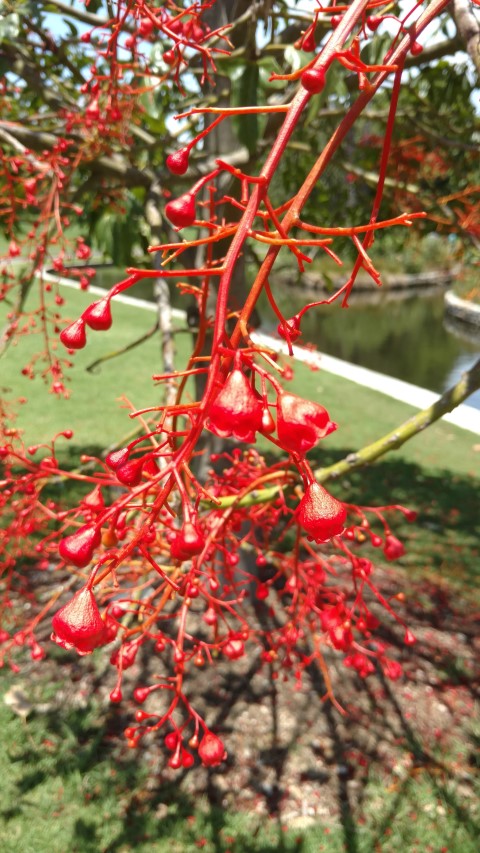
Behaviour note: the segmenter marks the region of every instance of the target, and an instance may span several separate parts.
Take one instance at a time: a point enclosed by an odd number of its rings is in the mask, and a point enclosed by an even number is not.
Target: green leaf
[[[63,21],[70,31],[70,35],[75,39],[78,35],[78,29],[73,23],[73,22],[68,19],[64,18]]]

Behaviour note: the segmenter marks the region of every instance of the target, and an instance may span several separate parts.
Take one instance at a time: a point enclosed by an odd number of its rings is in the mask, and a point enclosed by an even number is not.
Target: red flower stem
[[[232,275],[240,253],[251,228],[261,202],[265,199],[268,186],[273,177],[290,138],[298,123],[301,114],[311,98],[311,94],[301,86],[293,99],[275,142],[260,174],[264,182],[254,188],[224,260],[224,270],[219,283],[215,323],[213,337],[211,367],[204,396],[200,407],[203,414],[210,404],[215,389],[220,361],[220,357],[217,351],[224,337],[227,314],[229,289]],[[335,53],[348,37],[356,23],[361,17],[368,5],[368,0],[355,0],[332,35],[318,58],[317,67],[326,67]],[[247,300],[241,316],[245,325],[263,287],[264,278],[258,277]],[[241,334],[238,334],[235,349],[240,342]],[[236,328],[240,330],[240,322]]]
[[[266,112],[270,113],[287,112],[290,106],[288,103],[284,105],[262,106],[253,106],[229,108],[220,107],[194,108],[184,113],[179,114],[174,118],[177,120],[190,117],[197,114],[220,114],[224,117],[231,115],[235,116],[247,114],[261,114]]]
[[[122,281],[123,286],[121,290],[125,289],[143,278],[174,277],[195,277],[208,275],[209,276],[215,275],[222,276],[225,271],[224,263],[221,267],[211,268],[201,268],[174,270],[139,270],[135,268],[128,268],[127,272],[131,274],[130,279],[124,280],[131,282],[128,284]],[[121,292],[116,285],[115,290],[115,294]],[[135,282],[129,280],[135,275]]]
[[[298,224],[299,214],[335,152],[358,117],[390,73],[385,71],[378,73],[368,89],[362,92],[335,130],[300,189],[294,198],[282,222],[286,234],[291,227]],[[258,273],[231,337],[231,349],[236,349],[241,342],[243,331],[254,308],[279,252],[281,247],[271,247]],[[450,0],[434,0],[419,17],[415,30],[415,36],[422,32],[431,22],[448,4]],[[397,47],[387,53],[386,59],[398,64],[406,55],[414,38],[413,32],[405,36]],[[333,35],[338,35],[340,30],[344,34],[345,22],[349,16],[349,12],[353,14],[356,4],[351,5]],[[333,42],[329,42],[325,49],[329,48]],[[349,23],[350,30],[354,23]],[[321,67],[320,62],[314,67]],[[318,59],[324,55],[322,51]]]
[[[188,241],[188,244],[169,243],[151,246],[150,245],[147,251],[151,253],[158,251],[163,251],[161,252],[180,250],[182,251],[187,248],[195,247],[205,245],[209,245],[232,236],[235,232],[237,228],[237,224],[231,227],[219,229],[219,233],[215,233],[205,237],[194,240]],[[181,253],[180,251],[175,253],[177,257]],[[182,275],[186,273],[182,270]]]
[[[180,588],[161,568],[148,552],[144,545],[139,544],[139,550],[144,557],[147,561],[155,570],[160,576],[175,592],[179,592]]]
[[[413,219],[424,218],[428,215],[423,212],[403,213],[396,217],[378,222],[372,221],[365,225],[344,227],[330,227],[317,226],[306,223],[301,220],[297,221],[296,226],[300,229],[314,233],[335,236],[352,236],[391,227],[397,225],[403,225],[410,227],[413,223]]]

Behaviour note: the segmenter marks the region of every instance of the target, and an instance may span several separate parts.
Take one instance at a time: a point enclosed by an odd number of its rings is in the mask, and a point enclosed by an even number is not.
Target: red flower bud
[[[93,490],[82,499],[81,504],[86,507],[93,512],[101,512],[105,506],[103,497],[100,486],[96,485]]]
[[[297,314],[291,318],[286,320],[285,323],[279,323],[277,329],[278,335],[284,339],[289,340],[293,342],[299,338],[301,334],[300,323],[301,319]]]
[[[216,735],[211,732],[207,732],[203,737],[198,748],[198,754],[204,766],[211,767],[217,766],[223,762],[226,758],[227,754],[223,743]]]
[[[284,449],[292,453],[304,454],[316,445],[318,441],[337,428],[330,420],[328,412],[321,405],[304,399],[285,391],[278,396],[278,407],[277,428],[279,442]]]
[[[138,687],[134,689],[133,695],[136,702],[143,703],[147,698],[151,691],[150,687]]]
[[[391,534],[388,534],[385,539],[385,543],[384,547],[383,552],[387,560],[393,561],[401,557],[405,554],[405,549],[402,543],[396,537]]]
[[[172,751],[176,750],[180,741],[180,736],[177,731],[173,731],[166,734],[164,741],[165,745],[168,750]]]
[[[223,653],[228,659],[233,660],[240,658],[244,655],[245,648],[242,640],[236,639],[230,639],[223,647]]]
[[[66,649],[75,648],[80,655],[90,654],[97,647],[104,644],[106,639],[105,632],[105,626],[97,606],[95,598],[90,588],[84,587],[63,607],[53,616],[52,625],[53,629],[52,640]]]
[[[154,28],[154,23],[149,17],[144,17],[139,21],[138,31],[139,35],[147,39],[151,34]]]
[[[373,32],[379,27],[383,20],[383,16],[370,16],[366,18],[366,24],[368,28]]]
[[[306,70],[301,76],[301,84],[306,90],[312,94],[316,94],[322,91],[325,85],[325,72],[323,68],[312,68]]]
[[[344,658],[344,666],[354,668],[358,673],[361,678],[365,678],[376,669],[370,659],[365,654],[357,652]]]
[[[314,28],[313,28],[306,32],[301,43],[301,49],[306,52],[313,52],[316,47],[316,43],[314,35]]]
[[[232,436],[241,441],[255,442],[255,432],[262,430],[262,423],[263,407],[262,402],[253,390],[247,378],[240,368],[235,368],[228,377],[223,388],[214,401],[209,412],[208,428],[218,436],[224,438]]]
[[[204,621],[207,625],[212,626],[216,624],[217,620],[217,613],[213,607],[209,607],[205,612],[203,616]]]
[[[165,51],[162,58],[167,65],[171,65],[174,63],[175,59],[175,54],[174,50],[168,50],[166,51]]]
[[[194,763],[194,757],[189,751],[182,748],[181,751],[181,763],[184,768],[190,768]]]
[[[82,349],[86,344],[85,322],[81,317],[63,330],[60,335],[61,342],[69,349]]]
[[[385,657],[381,662],[383,670],[385,676],[391,680],[398,680],[403,674],[403,670],[402,666],[399,662],[389,659]]]
[[[306,532],[308,536],[318,542],[325,542],[333,537],[342,534],[346,517],[346,510],[344,505],[330,494],[319,483],[310,483],[296,511],[297,521]]]
[[[191,193],[186,193],[178,198],[167,203],[165,210],[166,216],[174,226],[180,229],[192,225],[196,219],[195,198]]]
[[[105,296],[104,298],[93,303],[83,312],[82,318],[89,327],[95,330],[106,330],[110,328],[112,324],[112,318],[110,304],[110,300]]]
[[[417,641],[415,636],[411,631],[411,630],[407,628],[404,635],[404,643],[409,646],[414,645]]]
[[[167,157],[166,164],[169,171],[176,175],[182,175],[187,172],[189,164],[189,148],[182,148]]]
[[[79,568],[83,568],[87,566],[91,560],[94,551],[101,541],[101,531],[98,529],[89,525],[84,525],[71,535],[60,541],[59,546],[59,552],[62,559],[73,564]]]
[[[123,484],[130,487],[136,486],[140,483],[142,475],[142,470],[144,462],[143,458],[136,459],[129,461],[128,460],[116,468],[115,473],[118,480]]]
[[[126,463],[128,459],[130,451],[128,447],[126,448],[122,448],[118,450],[110,452],[105,459],[106,464],[115,472],[118,468]]]
[[[182,528],[171,537],[170,542],[171,555],[174,559],[181,560],[187,560],[201,552],[205,544],[205,539],[202,532],[195,523],[189,521],[184,524]]]

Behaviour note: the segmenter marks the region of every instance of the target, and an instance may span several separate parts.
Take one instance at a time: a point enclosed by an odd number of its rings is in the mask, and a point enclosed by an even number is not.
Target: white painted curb
[[[480,326],[480,305],[468,301],[460,298],[452,291],[447,291],[444,296],[445,305],[448,313],[458,319],[471,326]]]

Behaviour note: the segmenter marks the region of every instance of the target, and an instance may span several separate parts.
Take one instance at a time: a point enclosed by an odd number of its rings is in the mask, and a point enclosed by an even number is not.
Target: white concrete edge
[[[444,294],[445,305],[451,316],[462,319],[472,325],[476,326],[480,326],[480,305],[458,297],[451,289]]]
[[[304,363],[316,367],[420,409],[428,408],[442,396],[431,391],[377,372],[304,347],[294,346],[293,351],[294,358]],[[442,419],[472,433],[480,435],[480,410],[461,403],[453,412],[445,414]],[[265,345],[277,352],[288,354],[288,348],[286,342],[255,330],[251,335],[252,340],[256,343]],[[156,305],[146,300],[119,294],[113,298],[122,303],[156,313]],[[43,271],[43,278],[77,290],[82,290],[77,281]],[[105,295],[105,290],[92,285],[84,292],[101,296]],[[172,316],[178,319],[186,320],[186,312],[178,309],[172,309]]]

